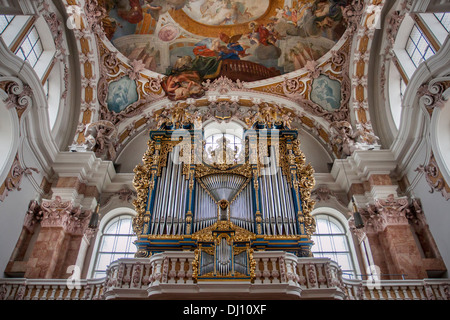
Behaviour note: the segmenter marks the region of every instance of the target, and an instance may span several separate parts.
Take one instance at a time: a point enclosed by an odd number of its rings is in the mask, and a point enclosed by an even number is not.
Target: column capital
[[[91,210],[82,210],[81,207],[73,207],[73,203],[70,201],[63,201],[60,196],[56,196],[54,200],[43,200],[41,206],[42,217],[41,226],[44,227],[61,227],[67,232],[74,235],[83,235],[88,225],[90,216],[92,212]]]

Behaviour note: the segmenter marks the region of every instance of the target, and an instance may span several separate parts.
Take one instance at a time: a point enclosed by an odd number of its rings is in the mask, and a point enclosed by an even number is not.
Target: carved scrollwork
[[[39,170],[36,168],[22,167],[19,162],[18,155],[16,156],[10,171],[2,186],[0,184],[0,201],[4,200],[8,194],[10,192],[14,190],[20,191],[21,190],[20,186],[23,176],[32,174],[34,172],[39,173]]]
[[[138,214],[134,218],[132,223],[134,232],[139,235],[142,234],[144,224],[147,220],[147,202],[148,194],[154,189],[154,178],[157,172],[153,165],[159,163],[160,145],[156,144],[154,140],[149,140],[147,144],[148,146],[147,150],[142,158],[143,164],[140,164],[135,167],[134,172],[133,186],[136,191],[136,198],[132,202]]]
[[[31,106],[32,102],[32,90],[28,85],[24,84],[18,79],[14,77],[6,77],[0,76],[0,90],[4,91],[6,97],[4,98],[7,108],[16,108],[20,118],[21,113],[27,108]]]
[[[443,97],[443,93],[450,87],[450,77],[448,76],[439,79],[435,79],[428,84],[424,84],[419,88],[418,93],[420,100],[430,115],[431,116],[433,112],[436,107],[442,107],[445,102]]]
[[[42,200],[40,216],[41,214],[41,225],[45,227],[61,227],[68,233],[79,235],[83,235],[88,226],[91,214],[91,210],[84,210],[80,207],[73,207],[73,203],[70,201],[63,201],[60,196],[56,196],[54,200]]]
[[[430,187],[430,193],[434,193],[436,191],[441,192],[442,196],[448,201],[450,198],[450,188],[447,183],[444,179],[441,173],[437,163],[433,154],[428,165],[421,165],[414,171],[424,173],[427,182]]]

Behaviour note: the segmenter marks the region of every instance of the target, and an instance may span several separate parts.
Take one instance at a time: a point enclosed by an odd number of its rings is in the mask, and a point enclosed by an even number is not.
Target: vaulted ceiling
[[[166,1],[110,0],[64,0],[69,26],[73,31],[78,45],[81,80],[81,111],[78,128],[71,150],[88,148],[104,159],[115,160],[136,137],[155,127],[162,118],[175,116],[190,117],[194,114],[198,120],[237,121],[246,126],[256,119],[270,122],[281,121],[288,127],[300,129],[309,137],[313,137],[330,159],[347,157],[356,149],[378,148],[379,142],[371,123],[368,99],[368,84],[369,56],[377,19],[385,1],[303,0],[292,1],[274,0],[217,0],[170,0]],[[105,131],[110,145],[99,146],[97,134],[101,128]]]

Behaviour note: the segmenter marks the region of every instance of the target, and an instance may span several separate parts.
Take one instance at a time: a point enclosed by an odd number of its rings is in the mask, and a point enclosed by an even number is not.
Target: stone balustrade
[[[190,299],[216,298],[239,299],[327,299],[350,300],[450,300],[450,279],[399,280],[377,281],[353,280],[342,278],[342,272],[336,262],[326,258],[299,258],[292,254],[279,251],[257,251],[253,253],[254,265],[251,280],[232,280],[227,281],[201,280],[195,278],[194,253],[186,251],[161,253],[148,258],[119,259],[110,265],[105,278],[88,280],[67,279],[0,279],[0,300],[101,300],[124,299],[184,299],[188,294]]]
[[[435,279],[413,280],[382,280],[378,282],[372,281],[350,280],[347,279],[343,281],[346,295],[348,300],[450,300],[450,279]]]
[[[0,279],[0,300],[99,300],[103,299],[103,289],[105,279],[85,280],[79,280],[75,281],[63,279],[14,279]]]

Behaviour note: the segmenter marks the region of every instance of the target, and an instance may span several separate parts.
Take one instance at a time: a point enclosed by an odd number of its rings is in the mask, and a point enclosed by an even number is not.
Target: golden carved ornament
[[[244,163],[246,164],[239,165],[229,170],[222,170],[208,165],[202,164],[198,164],[196,165],[195,174],[195,178],[199,179],[207,175],[214,174],[221,174],[225,173],[242,175],[248,178],[252,177],[252,169],[250,164],[248,163]]]
[[[253,233],[243,228],[236,226],[232,222],[228,221],[217,221],[216,223],[197,232],[192,235],[192,239],[196,240],[200,242],[214,242],[216,238],[213,234],[213,232],[218,231],[234,231],[234,235],[232,237],[233,242],[249,242],[252,240],[256,239],[256,235]]]
[[[314,170],[310,164],[306,164],[306,158],[300,148],[300,139],[295,139],[292,144],[292,152],[289,157],[290,167],[294,171],[296,178],[293,184],[298,189],[302,203],[302,216],[300,217],[305,226],[305,232],[309,237],[314,233],[316,228],[315,219],[311,215],[312,210],[314,209],[315,201],[311,197],[312,190],[315,185]]]
[[[146,213],[147,207],[147,200],[149,193],[151,193],[154,187],[154,178],[156,171],[152,169],[153,165],[158,163],[159,155],[159,149],[154,140],[149,140],[147,144],[148,147],[142,158],[143,163],[136,166],[133,170],[135,174],[133,180],[133,187],[137,190],[136,199],[132,201],[138,215],[133,218],[133,230],[137,235],[142,234],[144,222],[147,220],[150,213]],[[144,214],[148,214],[145,219]]]

